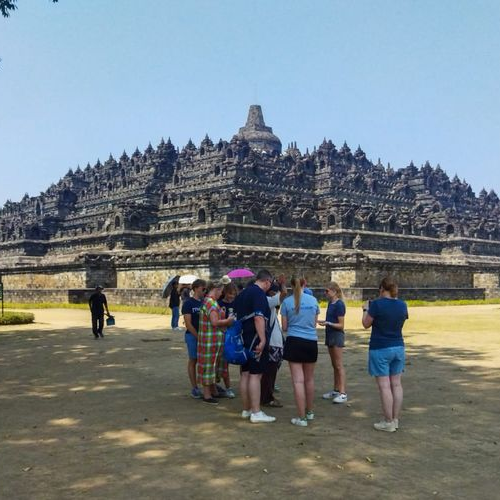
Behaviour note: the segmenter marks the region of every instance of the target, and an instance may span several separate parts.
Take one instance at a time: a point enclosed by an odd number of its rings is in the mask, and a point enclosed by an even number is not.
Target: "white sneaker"
[[[225,390],[225,393],[226,397],[232,399],[236,397],[234,391],[230,388],[229,388]]]
[[[243,410],[241,414],[241,418],[245,419],[250,418],[252,414],[251,411],[247,410]]]
[[[304,427],[308,426],[308,423],[307,418],[303,418],[297,417],[291,419],[291,423],[294,425]]]
[[[389,422],[385,420],[381,421],[373,424],[373,425],[376,430],[388,432],[394,432],[396,431],[396,427],[394,421]]]
[[[332,399],[339,395],[340,394],[338,391],[334,390],[331,391],[326,393],[325,392],[322,396],[322,398],[328,400],[328,399]]]
[[[344,393],[340,393],[335,397],[333,399],[333,403],[338,404],[346,403],[348,399],[346,394]]]
[[[306,414],[306,419],[309,421],[314,420],[315,416],[314,412],[312,411],[307,411]]]
[[[268,423],[273,422],[277,419],[275,417],[269,416],[262,411],[260,411],[255,413],[251,413],[250,418],[250,422],[253,423]]]

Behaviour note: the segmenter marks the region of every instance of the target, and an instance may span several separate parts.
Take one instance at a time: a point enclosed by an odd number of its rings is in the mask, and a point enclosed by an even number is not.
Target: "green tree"
[[[17,9],[17,0],[0,0],[0,11],[4,18],[5,17],[9,17],[11,12]],[[57,0],[52,0],[53,3],[57,3],[59,1]]]

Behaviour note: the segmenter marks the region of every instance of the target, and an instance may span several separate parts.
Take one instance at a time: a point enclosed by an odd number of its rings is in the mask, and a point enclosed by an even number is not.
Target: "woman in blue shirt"
[[[282,325],[283,331],[287,336],[284,348],[283,358],[289,362],[294,391],[295,400],[298,412],[298,417],[291,420],[292,424],[300,426],[308,426],[308,420],[314,420],[313,404],[314,396],[314,370],[318,354],[316,325],[318,316],[320,311],[318,303],[314,296],[304,293],[305,279],[292,278],[291,283],[294,294],[284,300],[281,307]]]
[[[344,324],[344,320],[346,312],[346,307],[342,299],[343,295],[342,290],[336,282],[332,282],[325,288],[325,293],[329,300],[326,316],[326,320],[321,320],[317,322],[325,327],[325,343],[328,347],[329,352],[333,369],[333,390],[323,394],[323,399],[332,399],[333,403],[340,404],[347,402],[347,397],[345,385],[345,370],[343,364],[343,350],[345,343]]]
[[[367,302],[363,307],[362,325],[366,328],[372,327],[369,348],[369,373],[376,378],[381,400],[384,420],[374,424],[374,429],[389,432],[395,432],[399,426],[399,420],[403,399],[403,389],[401,383],[401,375],[404,370],[405,354],[402,330],[403,325],[408,316],[407,306],[405,302],[397,298],[398,290],[397,283],[391,278],[387,277],[382,280],[379,289],[379,299]]]

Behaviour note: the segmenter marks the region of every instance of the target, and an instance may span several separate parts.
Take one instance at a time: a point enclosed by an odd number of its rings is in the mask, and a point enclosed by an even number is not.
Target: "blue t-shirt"
[[[316,328],[316,317],[320,311],[318,303],[314,296],[303,293],[301,294],[299,314],[295,310],[295,304],[293,295],[286,298],[282,303],[280,312],[282,316],[287,318],[288,322],[288,336],[299,337],[308,340],[318,340]]]
[[[399,299],[382,297],[370,302],[368,313],[373,319],[369,348],[373,350],[404,345],[402,333],[402,328],[405,321],[408,317],[408,311],[406,303]]]
[[[192,297],[191,297],[183,303],[182,308],[182,314],[191,314],[191,320],[192,324],[196,331],[200,330],[199,329],[199,315],[200,309],[202,305],[202,301],[200,301]],[[188,330],[186,331],[191,333]]]
[[[252,284],[244,289],[236,298],[234,302],[234,308],[236,315],[239,320],[244,317],[252,313],[256,316],[264,317],[266,322],[266,336],[269,337],[269,322],[271,313],[266,294],[258,285]],[[254,320],[253,317],[243,322],[242,329],[242,333],[244,342],[247,347],[253,342],[256,332]]]
[[[344,317],[346,313],[346,306],[342,300],[338,299],[336,302],[329,302],[326,314],[326,322],[337,323],[339,322],[339,317]],[[329,333],[337,331],[344,331],[341,329],[335,328],[327,324],[325,328],[326,333]]]

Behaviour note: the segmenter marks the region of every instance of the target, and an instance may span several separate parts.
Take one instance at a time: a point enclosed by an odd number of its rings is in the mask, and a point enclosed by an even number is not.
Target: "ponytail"
[[[303,278],[292,277],[291,279],[291,283],[293,292],[294,300],[294,306],[296,314],[298,314],[300,310],[300,306],[301,296],[303,292],[302,288],[305,284],[305,279]]]

